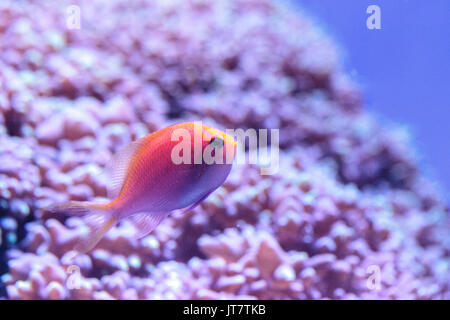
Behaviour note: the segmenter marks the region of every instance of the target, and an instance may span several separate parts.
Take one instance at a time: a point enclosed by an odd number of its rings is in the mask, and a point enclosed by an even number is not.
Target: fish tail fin
[[[86,227],[80,239],[76,244],[74,248],[79,254],[83,254],[89,251],[99,242],[102,237],[111,227],[115,225],[117,221],[117,217],[115,214],[115,210],[110,207],[108,203],[104,204],[99,204],[91,202],[83,202],[73,201],[56,205],[48,209],[53,212],[62,212],[70,216],[80,216]]]

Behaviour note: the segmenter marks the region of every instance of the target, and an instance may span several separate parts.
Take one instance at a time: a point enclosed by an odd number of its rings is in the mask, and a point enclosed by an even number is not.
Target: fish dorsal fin
[[[144,141],[144,137],[131,143],[123,148],[117,152],[107,164],[105,168],[105,175],[108,180],[107,188],[107,192],[108,198],[113,199],[117,197],[122,189],[124,183],[128,172],[129,167],[136,155],[137,151]]]

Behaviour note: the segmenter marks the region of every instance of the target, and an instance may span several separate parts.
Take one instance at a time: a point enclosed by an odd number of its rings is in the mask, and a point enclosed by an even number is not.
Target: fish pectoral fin
[[[134,237],[137,239],[143,238],[147,235],[160,224],[163,219],[170,213],[168,212],[153,212],[149,213],[145,212],[134,214],[127,218],[127,219],[134,227],[136,231]]]

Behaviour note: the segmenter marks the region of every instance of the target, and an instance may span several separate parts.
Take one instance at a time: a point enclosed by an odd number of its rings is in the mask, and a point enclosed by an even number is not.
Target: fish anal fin
[[[117,152],[107,164],[104,172],[107,179],[108,180],[107,191],[108,198],[112,199],[117,197],[122,189],[124,183],[128,172],[129,167],[137,152],[139,148],[144,142],[143,138],[135,141],[126,146]]]
[[[127,218],[131,223],[134,227],[136,231],[134,237],[137,239],[143,238],[147,235],[158,226],[161,222],[169,213],[159,212],[152,212],[150,213],[145,212],[141,213],[134,214]]]
[[[92,249],[100,240],[105,233],[116,223],[116,218],[113,217],[111,218],[103,214],[94,213],[83,217],[86,227],[85,232],[79,241],[73,248],[81,254],[86,253]]]

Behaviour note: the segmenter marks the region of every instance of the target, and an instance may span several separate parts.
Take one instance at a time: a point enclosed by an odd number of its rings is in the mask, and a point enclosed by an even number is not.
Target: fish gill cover
[[[298,10],[294,11],[270,0],[243,0],[21,1],[0,2],[0,270],[0,296],[11,299],[213,299],[225,298],[288,299],[410,298],[450,299],[450,243],[448,210],[429,181],[421,174],[405,131],[380,124],[364,110],[361,92],[342,70],[334,44]],[[57,202],[90,200],[107,196],[105,183],[98,175],[113,153],[133,140],[175,122],[200,120],[225,128],[280,128],[280,171],[276,174],[262,177],[256,164],[236,165],[226,183],[192,212],[168,217],[154,232],[140,240],[135,240],[133,226],[125,222],[108,232],[92,252],[77,257],[74,265],[67,256],[80,235],[81,219],[47,215],[42,208]],[[66,9],[75,3],[82,11],[81,29],[67,29]]]

